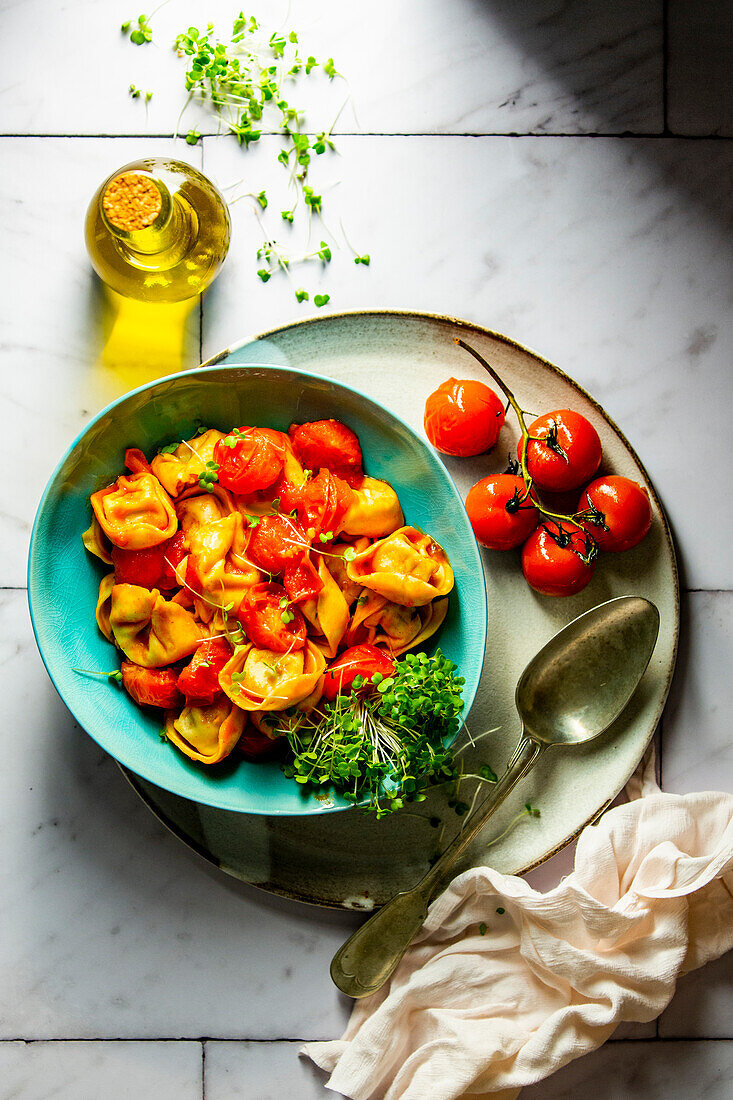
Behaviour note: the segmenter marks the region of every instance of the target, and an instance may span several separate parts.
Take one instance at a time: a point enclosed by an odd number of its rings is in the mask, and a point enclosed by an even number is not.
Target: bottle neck
[[[110,181],[100,199],[101,215],[106,228],[126,253],[137,254],[141,259],[168,251],[185,233],[183,211],[162,181],[138,173],[120,176]]]

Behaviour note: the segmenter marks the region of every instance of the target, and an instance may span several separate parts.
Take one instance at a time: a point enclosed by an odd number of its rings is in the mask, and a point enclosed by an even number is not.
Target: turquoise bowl
[[[429,447],[399,418],[363,394],[333,380],[292,369],[255,365],[202,368],[168,377],[133,391],[101,411],[77,438],[55,469],[41,500],[31,536],[28,580],[30,611],[39,652],[56,689],[78,723],[121,764],[157,786],[199,803],[231,811],[270,815],[300,815],[342,810],[350,804],[332,796],[325,801],[303,794],[296,783],[284,777],[277,762],[248,763],[240,758],[209,768],[196,764],[161,739],[162,716],[141,710],[115,683],[74,672],[74,668],[106,672],[119,667],[119,654],[96,628],[95,613],[98,585],[107,568],[85,551],[80,537],[90,522],[89,494],[111,482],[122,471],[124,449],[134,445],[149,454],[162,444],[191,435],[201,422],[224,430],[246,422],[286,430],[290,423],[334,417],[343,420],[359,435],[368,474],[391,481],[399,495],[407,521],[426,530],[445,547],[457,578],[448,616],[435,643],[457,664],[464,679],[465,715],[472,704],[482,670],[487,618],[485,589],[480,555],[460,497],[446,469]]]

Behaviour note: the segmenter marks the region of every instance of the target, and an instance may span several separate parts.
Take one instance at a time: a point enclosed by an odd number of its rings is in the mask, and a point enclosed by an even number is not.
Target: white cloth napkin
[[[679,977],[733,947],[733,794],[662,794],[653,779],[653,761],[626,789],[634,801],[610,810],[578,839],[573,873],[547,894],[536,893],[522,879],[479,866],[461,874],[431,906],[425,924],[386,987],[356,1004],[342,1040],[308,1043],[300,1051],[332,1074],[326,1086],[356,1100],[457,1100],[466,1096],[514,1100],[523,1086],[538,1082],[573,1059],[600,1046],[622,1021],[651,1021],[669,1004]]]

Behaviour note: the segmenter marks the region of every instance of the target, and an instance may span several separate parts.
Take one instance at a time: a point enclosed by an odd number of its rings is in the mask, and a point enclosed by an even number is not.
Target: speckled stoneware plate
[[[514,704],[515,683],[527,662],[557,630],[591,606],[618,595],[637,594],[652,600],[660,610],[660,633],[650,666],[628,710],[602,738],[584,747],[548,753],[499,810],[485,836],[474,845],[470,859],[514,874],[530,869],[557,851],[611,803],[636,767],[658,724],[675,663],[679,614],[678,581],[673,542],[656,494],[634,450],[596,402],[556,367],[504,337],[469,323],[430,315],[379,311],[331,315],[277,329],[216,356],[210,363],[238,365],[265,363],[311,370],[364,390],[421,433],[425,397],[449,376],[485,379],[479,366],[452,342],[458,333],[490,360],[527,410],[536,413],[569,406],[591,418],[602,439],[605,469],[644,482],[650,493],[655,522],[647,539],[631,552],[603,557],[589,586],[575,598],[553,599],[535,595],[522,579],[518,552],[482,552],[490,613],[483,674],[468,722],[474,737],[494,730],[465,755],[468,771],[486,761],[498,772],[504,767],[520,731]],[[413,883],[461,824],[440,789],[412,810],[378,821],[355,810],[306,818],[251,816],[217,810],[174,796],[131,774],[128,779],[161,820],[191,847],[226,872],[266,890],[324,906],[370,909]],[[466,460],[446,459],[449,471],[463,495],[479,477],[505,469],[507,452],[515,449],[519,431],[510,415],[492,455]],[[525,817],[496,842],[528,800],[540,810],[540,817]]]

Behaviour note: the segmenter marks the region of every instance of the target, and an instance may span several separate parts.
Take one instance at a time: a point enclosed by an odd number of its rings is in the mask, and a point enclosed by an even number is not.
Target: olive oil
[[[205,176],[186,163],[162,158],[150,158],[131,163],[116,171],[104,181],[93,197],[87,213],[85,231],[87,248],[93,267],[101,279],[119,295],[151,303],[173,303],[194,297],[207,288],[216,276],[228,252],[231,228],[227,206],[221,194]]]

